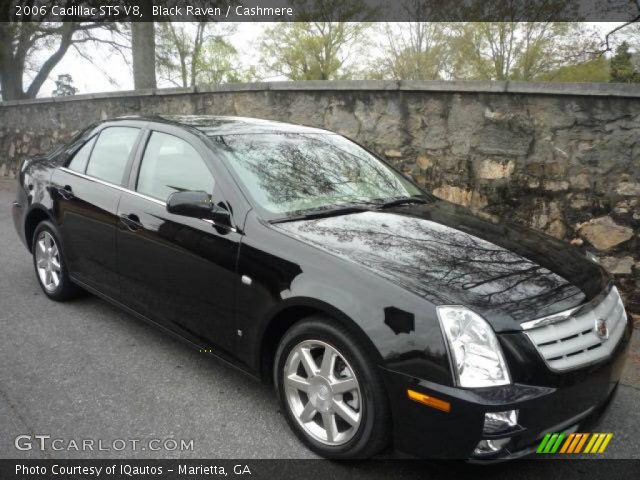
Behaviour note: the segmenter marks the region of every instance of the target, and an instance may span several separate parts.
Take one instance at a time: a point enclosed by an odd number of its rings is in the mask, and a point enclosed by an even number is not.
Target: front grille
[[[551,370],[560,372],[579,368],[592,363],[608,358],[616,347],[623,335],[627,321],[626,313],[617,289],[613,287],[602,301],[594,307],[584,312],[582,308],[567,316],[556,315],[552,318],[562,318],[549,324],[543,321],[527,322],[533,326],[525,332],[547,364]],[[608,338],[601,337],[597,332],[597,324],[600,319],[605,320],[608,331]]]

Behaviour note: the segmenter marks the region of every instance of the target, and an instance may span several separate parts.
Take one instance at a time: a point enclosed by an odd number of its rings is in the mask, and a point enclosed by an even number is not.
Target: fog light
[[[513,429],[517,426],[518,416],[518,410],[507,410],[509,411],[495,412],[486,412],[485,415],[483,432],[486,434],[498,434],[507,432]]]
[[[486,439],[480,441],[472,454],[477,456],[494,454],[502,450],[505,445],[510,441],[510,438],[503,438],[501,439],[494,439],[490,440]]]

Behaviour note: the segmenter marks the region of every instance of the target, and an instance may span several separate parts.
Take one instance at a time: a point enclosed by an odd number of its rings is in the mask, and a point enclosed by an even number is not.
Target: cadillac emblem
[[[597,335],[600,339],[604,340],[608,339],[609,335],[609,330],[608,328],[606,319],[602,318],[598,318],[595,323],[595,331]]]

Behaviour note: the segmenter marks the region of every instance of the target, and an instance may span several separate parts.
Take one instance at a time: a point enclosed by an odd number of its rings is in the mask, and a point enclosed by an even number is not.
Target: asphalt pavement
[[[315,458],[289,430],[271,389],[215,359],[205,356],[166,334],[91,295],[66,303],[57,303],[47,299],[37,284],[30,255],[18,239],[11,219],[10,204],[14,197],[15,181],[0,181],[0,458],[113,458],[182,458]],[[615,433],[604,458],[640,458],[640,343],[637,329],[634,334],[632,353],[616,398],[599,425],[599,431]],[[37,434],[51,437],[43,440],[50,448],[52,439],[61,439],[56,445],[60,450],[38,448]],[[72,442],[94,440],[94,451],[77,451]],[[26,450],[17,450],[15,442],[18,435],[28,435],[17,442]],[[123,440],[127,446],[121,450],[115,440]],[[99,441],[109,450],[98,450]],[[130,441],[138,439],[134,450]],[[179,447],[182,440],[186,450]],[[149,445],[154,438],[160,441]]]

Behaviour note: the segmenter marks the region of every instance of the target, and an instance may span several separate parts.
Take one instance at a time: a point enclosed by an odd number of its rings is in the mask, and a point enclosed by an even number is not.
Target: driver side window
[[[215,184],[214,179],[204,160],[189,143],[175,136],[158,132],[152,132],[144,153],[139,171],[136,190],[141,193],[165,202],[170,194],[177,191],[194,190],[204,191],[211,195]]]

